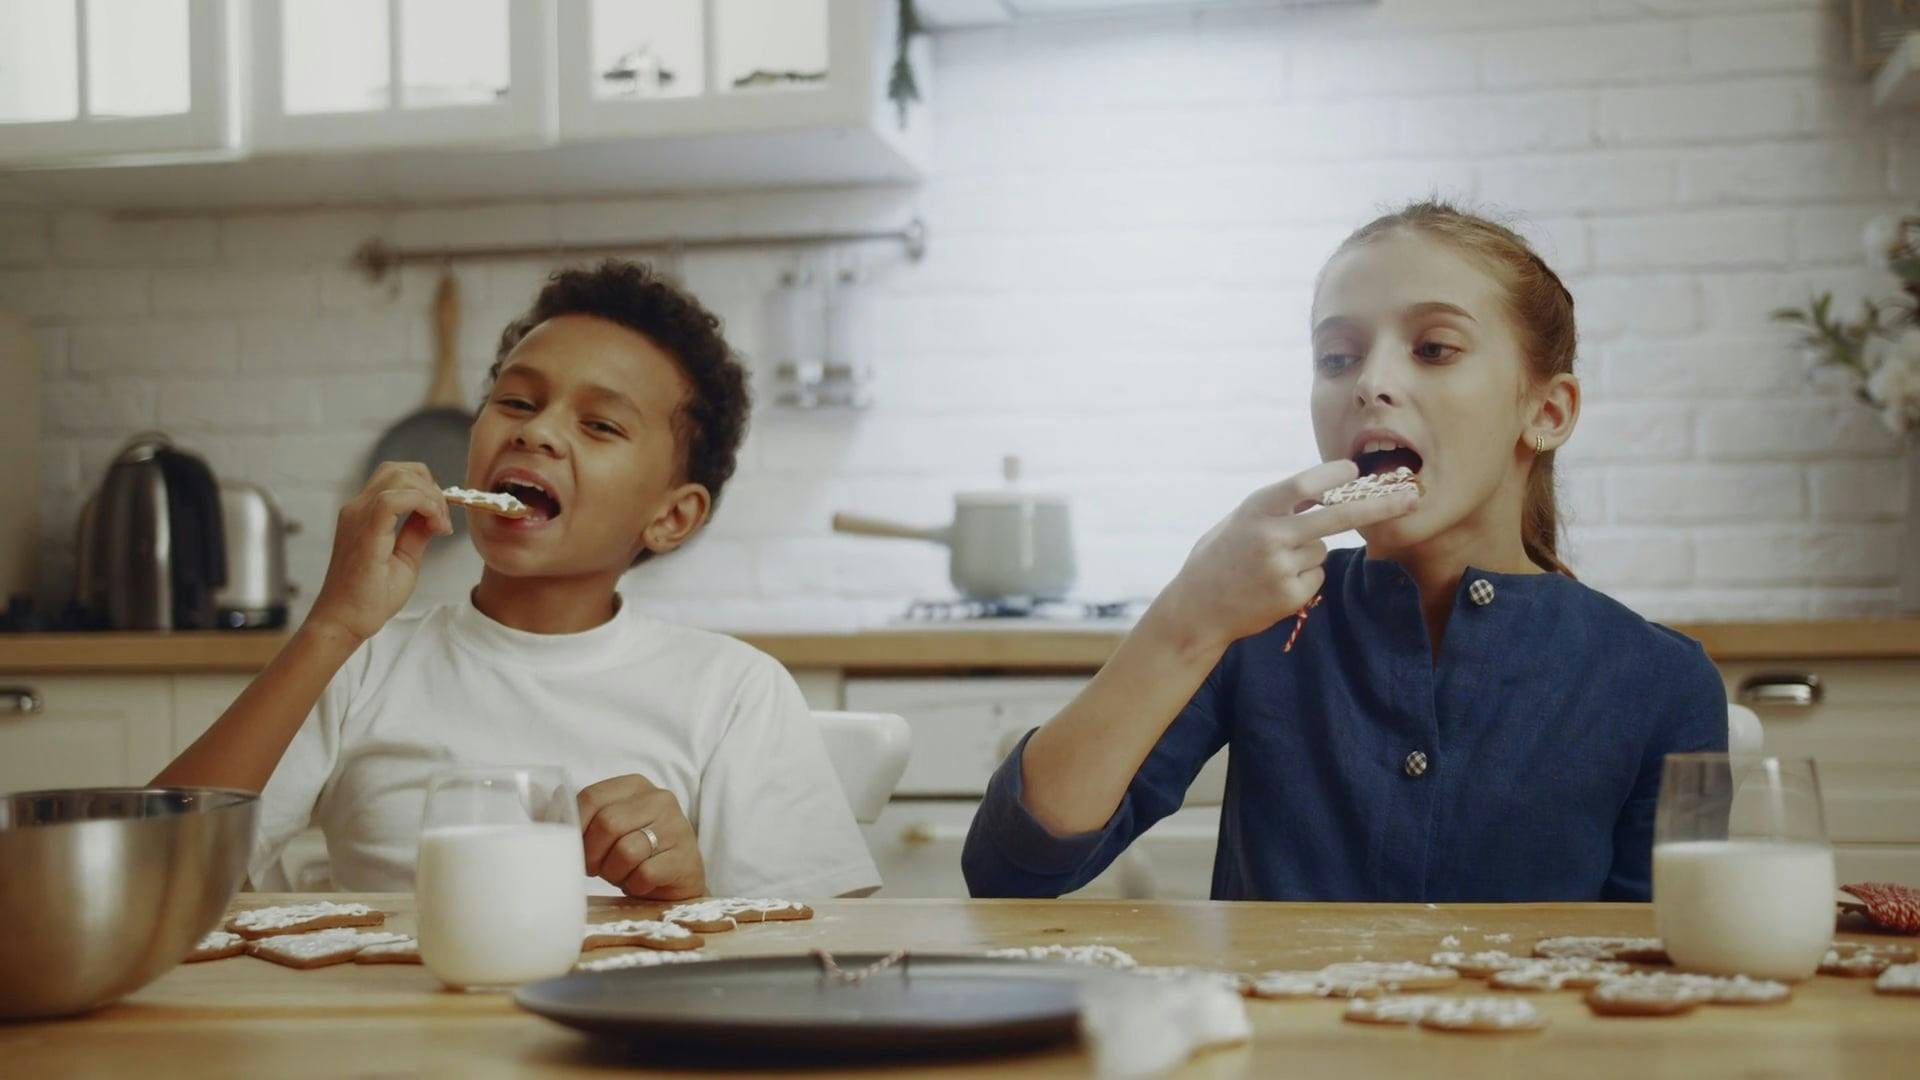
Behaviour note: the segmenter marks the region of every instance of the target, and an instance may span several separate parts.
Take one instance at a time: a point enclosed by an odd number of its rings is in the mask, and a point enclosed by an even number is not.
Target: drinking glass
[[[497,989],[568,972],[579,958],[586,913],[584,856],[574,792],[560,768],[529,766],[498,768],[451,768],[430,777],[417,858],[415,888],[420,952],[424,965],[447,986],[458,989]]]
[[[1653,863],[1654,904],[1658,931],[1677,968],[1708,973],[1797,980],[1813,976],[1833,938],[1836,874],[1827,834],[1816,766],[1811,759],[1748,754],[1698,753],[1666,756],[1656,817]]]

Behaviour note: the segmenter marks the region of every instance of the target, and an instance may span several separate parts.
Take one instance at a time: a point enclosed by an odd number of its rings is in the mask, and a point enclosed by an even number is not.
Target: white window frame
[[[88,0],[75,0],[78,116],[67,120],[0,123],[0,163],[49,163],[109,158],[201,155],[231,150],[237,137],[236,81],[237,27],[242,15],[234,0],[189,0],[189,110],[183,113],[148,117],[92,116],[89,112],[89,60],[86,27]]]
[[[699,96],[638,98],[595,98],[591,0],[559,0],[556,75],[560,138],[565,141],[702,134],[801,127],[863,125],[873,110],[870,92],[870,36],[877,31],[872,0],[828,0],[828,76],[819,86],[767,92],[724,92],[719,89],[713,0],[702,0],[704,20],[705,83]]]
[[[404,106],[397,92],[384,110],[289,115],[284,111],[283,0],[257,0],[250,38],[253,59],[248,138],[250,149],[261,153],[409,148],[431,145],[496,146],[538,146],[551,142],[555,128],[552,69],[554,22],[553,0],[508,0],[509,36],[509,84],[507,96],[499,102],[458,105]],[[403,82],[399,0],[387,0],[389,17],[388,62],[396,90]]]

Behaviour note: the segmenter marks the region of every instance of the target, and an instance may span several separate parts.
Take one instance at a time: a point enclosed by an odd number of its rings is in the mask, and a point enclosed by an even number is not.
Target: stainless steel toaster
[[[300,523],[287,520],[268,491],[249,482],[221,480],[219,486],[226,550],[226,583],[214,596],[216,625],[228,629],[279,628],[288,622],[288,601],[296,588],[287,580],[287,537],[300,531]]]

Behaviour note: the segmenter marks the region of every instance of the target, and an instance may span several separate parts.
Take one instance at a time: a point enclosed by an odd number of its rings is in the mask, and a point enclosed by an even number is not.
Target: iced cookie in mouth
[[[1413,468],[1402,465],[1387,472],[1366,474],[1326,492],[1320,497],[1320,504],[1329,507],[1351,502],[1386,497],[1404,493],[1425,494]]]

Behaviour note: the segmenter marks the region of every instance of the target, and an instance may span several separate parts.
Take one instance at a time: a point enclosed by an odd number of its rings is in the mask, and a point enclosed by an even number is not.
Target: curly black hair
[[[610,258],[596,267],[567,269],[552,274],[527,311],[504,328],[487,381],[491,386],[511,351],[538,325],[560,315],[584,314],[602,318],[642,334],[675,360],[693,388],[674,414],[672,427],[679,449],[678,470],[686,482],[704,485],[716,505],[723,487],[735,472],[738,450],[745,434],[751,404],[745,368],[722,334],[720,320],[700,302],[645,264]],[[635,565],[653,554],[642,551]]]

